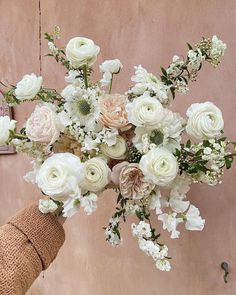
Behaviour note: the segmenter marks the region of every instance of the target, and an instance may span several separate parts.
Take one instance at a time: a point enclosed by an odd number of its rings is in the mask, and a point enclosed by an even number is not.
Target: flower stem
[[[109,88],[109,94],[111,94],[113,81],[113,73],[112,76]]]
[[[28,139],[28,137],[24,135],[15,133],[14,136],[14,138],[21,139]]]
[[[86,90],[88,88],[88,84],[87,69],[87,65],[86,63],[83,67],[83,76]]]

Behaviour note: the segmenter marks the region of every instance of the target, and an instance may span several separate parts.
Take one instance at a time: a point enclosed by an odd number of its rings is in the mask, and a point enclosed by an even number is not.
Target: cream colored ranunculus
[[[100,48],[96,45],[94,43],[91,39],[86,38],[82,37],[75,37],[69,41],[66,47],[66,56],[70,63],[72,67],[76,68],[80,68],[81,66],[86,65],[86,64],[90,66],[93,65],[97,58],[97,56],[100,50]]]
[[[66,201],[70,197],[80,197],[80,191],[79,186],[83,179],[84,175],[84,165],[81,163],[80,158],[70,153],[58,153],[45,160],[45,161],[40,168],[37,173],[36,178],[36,182],[41,190],[47,195],[58,201]]]
[[[178,164],[177,160],[171,152],[165,148],[154,148],[141,158],[140,163],[140,168],[142,171],[144,175],[146,180],[150,181],[157,185],[162,186],[166,186],[170,184],[175,178],[177,176],[178,170]]]
[[[115,159],[123,159],[125,158],[126,148],[126,143],[122,136],[117,136],[117,140],[115,145],[110,146],[105,143],[104,142],[101,146],[101,150],[104,155],[110,158]]]
[[[134,99],[133,102],[127,104],[126,106],[126,110],[128,114],[128,116],[129,122],[136,126],[141,127],[149,127],[154,126],[160,122],[163,119],[164,115],[164,110],[161,104],[156,98],[152,97],[151,97],[147,94],[146,94]]]
[[[95,157],[90,159],[84,163],[85,167],[85,174],[81,187],[85,190],[93,192],[97,192],[103,189],[109,183],[110,177],[110,170],[106,162],[102,158],[98,157]]]
[[[220,135],[224,127],[224,123],[221,110],[215,105],[211,102],[207,102],[203,103],[195,103],[190,106],[187,111],[188,120],[186,128],[187,133],[191,136],[199,140],[214,138]]]

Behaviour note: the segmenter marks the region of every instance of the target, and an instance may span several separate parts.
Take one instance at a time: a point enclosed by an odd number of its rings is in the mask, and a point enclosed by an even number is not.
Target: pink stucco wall
[[[100,61],[111,58],[118,58],[123,62],[124,68],[115,84],[116,91],[125,91],[130,84],[129,78],[132,74],[134,65],[141,64],[152,72],[158,74],[160,65],[167,66],[173,54],[186,54],[186,41],[194,44],[203,36],[211,36],[215,33],[228,44],[228,49],[221,65],[217,71],[206,65],[201,72],[197,83],[191,85],[191,94],[177,97],[172,107],[183,114],[190,103],[198,101],[213,100],[223,111],[225,122],[225,132],[228,137],[236,138],[235,124],[236,102],[235,98],[236,88],[235,78],[236,74],[236,2],[232,0],[72,0],[40,0],[41,10],[41,21],[39,17],[39,0],[0,0],[0,79],[15,82],[21,78],[24,73],[39,72],[39,27],[41,23],[41,33],[51,30],[56,23],[62,28],[61,44],[66,43],[73,36],[86,36],[93,39],[101,48]],[[223,184],[212,188],[203,185],[193,186],[189,195],[192,202],[200,208],[202,215],[207,221],[203,232],[184,232],[179,240],[171,241],[166,234],[162,234],[171,250],[173,270],[169,273],[161,273],[156,270],[151,260],[138,250],[137,241],[130,235],[130,222],[123,227],[124,246],[116,249],[107,245],[104,239],[102,227],[106,224],[112,212],[115,196],[108,192],[99,202],[99,210],[89,218],[81,212],[65,223],[67,237],[66,242],[52,266],[38,279],[28,293],[32,295],[142,295],[175,294],[188,295],[232,295],[236,293],[236,237],[235,233],[236,215],[236,168],[225,173]],[[0,156],[0,182],[1,186],[0,219],[1,224],[14,212],[39,197],[39,191],[31,185],[25,183],[22,177],[30,167],[28,158],[21,155]],[[63,70],[49,58],[42,57],[42,69],[45,85],[62,89],[65,84],[63,78]],[[21,124],[33,107],[25,105],[15,109],[16,118]],[[229,284],[224,284],[220,263],[225,260],[230,264]],[[46,43],[42,40],[42,55],[47,53]]]

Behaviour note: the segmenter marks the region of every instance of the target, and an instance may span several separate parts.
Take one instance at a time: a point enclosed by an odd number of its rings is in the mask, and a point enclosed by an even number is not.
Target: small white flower
[[[134,224],[131,225],[133,235],[138,237],[139,238],[147,238],[151,237],[152,233],[151,234],[151,229],[150,224],[149,224],[144,221],[140,221],[138,225]]]
[[[161,104],[156,98],[152,97],[150,97],[146,92],[145,94],[133,100],[133,102],[127,104],[126,106],[126,110],[128,114],[128,116],[129,122],[136,126],[143,127],[154,126],[160,122],[163,119],[164,115],[164,110]]]
[[[96,203],[98,198],[96,194],[92,193],[91,193],[87,195],[82,198],[81,199],[81,207],[85,208],[84,209],[84,211],[87,215],[91,215],[97,208],[97,203]]]
[[[209,147],[205,147],[207,148],[204,148],[203,153],[206,155],[210,155],[212,151],[213,150]]]
[[[192,205],[191,204],[185,216],[187,221],[186,222],[185,226],[187,230],[195,230],[202,231],[204,227],[205,221],[205,220],[201,218],[200,214],[199,209]]]
[[[156,191],[156,192],[151,195],[151,197],[149,205],[149,209],[154,210],[155,210],[157,215],[162,213],[161,204],[161,194],[159,190]]]
[[[227,47],[227,45],[221,41],[218,37],[214,35],[212,38],[212,48],[210,53],[211,57],[218,59],[223,56],[225,51]]]
[[[37,77],[33,72],[31,75],[25,75],[20,82],[17,83],[15,91],[16,98],[22,101],[25,100],[29,100],[34,98],[40,90],[42,85],[43,80],[41,76]]]
[[[39,211],[44,214],[50,213],[56,211],[58,207],[56,203],[53,200],[49,199],[40,199],[39,202]]]
[[[74,85],[75,86],[81,86],[79,85],[83,83],[81,78],[79,78],[79,71],[75,70],[71,70],[69,71],[67,76],[65,76],[65,80],[66,82]]]
[[[10,130],[14,130],[15,128],[16,122],[15,120],[11,120],[9,116],[0,116],[0,145],[4,145],[8,140],[10,135]]]
[[[171,270],[171,266],[169,260],[165,259],[161,260],[157,260],[156,262],[156,266],[159,270],[164,271],[169,271]]]
[[[66,56],[70,63],[72,67],[76,68],[80,68],[81,66],[86,65],[90,66],[94,64],[97,58],[97,56],[100,50],[100,48],[96,45],[94,43],[91,39],[86,38],[82,37],[75,37],[69,41],[66,47]]]
[[[186,128],[187,133],[195,138],[199,140],[214,138],[220,135],[224,127],[224,123],[221,110],[211,102],[206,102],[204,103],[195,103],[191,105],[187,111],[188,120]]]

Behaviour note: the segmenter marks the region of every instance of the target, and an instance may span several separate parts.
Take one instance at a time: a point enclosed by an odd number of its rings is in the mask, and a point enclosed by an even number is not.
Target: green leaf
[[[191,50],[193,50],[193,48],[188,42],[187,44],[188,48]]]
[[[161,71],[166,78],[168,75],[166,71],[163,67],[161,67]]]
[[[191,140],[189,139],[186,144],[186,147],[189,148],[191,147]]]

